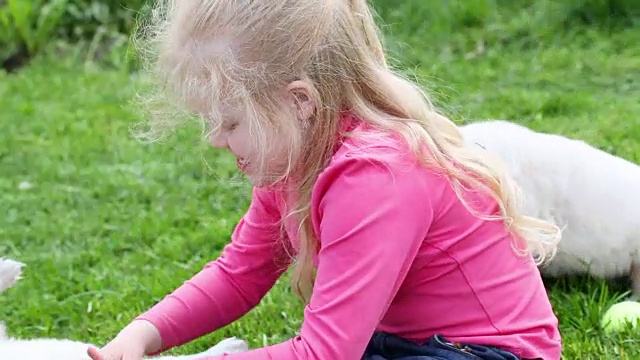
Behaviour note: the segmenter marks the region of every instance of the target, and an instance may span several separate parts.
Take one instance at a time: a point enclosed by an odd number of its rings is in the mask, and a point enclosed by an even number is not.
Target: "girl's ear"
[[[295,112],[299,121],[307,121],[315,112],[317,105],[312,95],[313,91],[312,85],[307,82],[300,80],[295,80],[288,84],[286,88],[287,99],[290,101],[290,104]]]

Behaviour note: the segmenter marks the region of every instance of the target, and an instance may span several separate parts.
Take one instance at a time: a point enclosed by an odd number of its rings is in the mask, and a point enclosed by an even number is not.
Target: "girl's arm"
[[[369,340],[407,273],[428,231],[434,215],[434,203],[438,202],[444,181],[434,174],[427,174],[425,169],[419,169],[394,149],[380,149],[380,156],[388,157],[388,162],[379,161],[377,156],[354,155],[337,160],[322,174],[314,193],[314,205],[318,210],[315,224],[321,238],[317,276],[312,297],[304,312],[304,320],[300,335],[288,341],[267,347],[211,359],[264,360],[314,359],[351,360],[361,359]]]
[[[270,290],[289,264],[284,250],[280,224],[280,216],[276,206],[273,193],[254,188],[250,207],[233,232],[231,243],[227,245],[218,259],[209,263],[198,273],[148,311],[140,315],[137,319],[149,321],[158,329],[162,340],[161,351],[181,345],[231,323],[245,314],[259,303],[266,293]]]

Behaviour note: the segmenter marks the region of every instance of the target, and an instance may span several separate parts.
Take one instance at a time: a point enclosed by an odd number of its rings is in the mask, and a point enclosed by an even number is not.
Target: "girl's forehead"
[[[211,103],[206,106],[204,105],[199,106],[199,110],[193,110],[201,116],[205,118],[210,122],[214,124],[218,124],[233,121],[239,121],[244,118],[245,113],[242,111],[244,107],[238,106],[232,106],[228,104],[220,103]]]
[[[202,115],[219,116],[229,116],[239,111],[240,105],[239,103],[230,101],[229,99],[221,99],[220,96],[214,96],[214,94],[210,94],[210,96],[205,96],[208,94],[199,94],[199,96],[190,96],[185,99],[186,103],[185,104],[189,111]]]

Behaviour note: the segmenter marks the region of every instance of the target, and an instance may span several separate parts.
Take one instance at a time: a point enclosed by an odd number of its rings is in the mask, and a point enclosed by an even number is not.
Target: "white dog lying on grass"
[[[94,345],[70,340],[49,338],[43,339],[15,339],[8,337],[4,326],[0,322],[0,360],[88,360],[87,351],[89,347]],[[155,360],[195,360],[208,356],[217,356],[226,353],[230,354],[249,350],[246,342],[235,338],[229,338],[220,342],[208,350],[198,354],[179,356],[164,356],[154,357]],[[0,258],[0,293],[10,288],[20,277],[23,264],[12,260]]]
[[[564,230],[557,255],[551,263],[541,269],[542,275],[553,276],[568,274],[589,274],[596,277],[607,278],[630,275],[632,284],[632,299],[640,298],[640,166],[621,158],[600,150],[584,142],[557,135],[534,131],[518,124],[500,120],[469,123],[460,127],[466,143],[482,147],[505,162],[510,173],[523,191],[525,198],[525,212],[554,222]]]

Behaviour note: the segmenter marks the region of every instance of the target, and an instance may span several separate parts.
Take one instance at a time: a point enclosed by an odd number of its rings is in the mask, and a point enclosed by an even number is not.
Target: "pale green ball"
[[[634,328],[640,324],[640,303],[633,301],[623,301],[612,306],[606,311],[601,321],[602,328],[607,332],[612,332],[622,330],[628,326],[627,323],[631,323]]]

